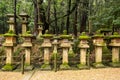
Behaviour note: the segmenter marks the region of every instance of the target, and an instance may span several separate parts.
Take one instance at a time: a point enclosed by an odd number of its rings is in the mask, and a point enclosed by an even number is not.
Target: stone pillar
[[[80,49],[80,64],[79,64],[76,66],[80,69],[88,68],[87,63],[86,59],[87,61],[87,55],[86,57],[87,53],[87,49],[89,48],[88,41],[87,40],[91,38],[89,37],[84,33],[81,34],[85,34],[80,36],[79,35],[80,42],[78,46]]]
[[[22,36],[24,37],[24,41],[22,45],[23,48],[24,46],[25,50],[25,65],[30,66],[30,56],[31,52],[32,42],[31,43],[32,36]]]
[[[13,55],[12,57],[13,53],[13,47],[6,47],[6,64],[12,64],[13,60]]]
[[[95,63],[93,65],[94,67],[99,68],[105,67],[102,63],[102,49],[104,45],[105,47],[105,43],[103,39],[103,38],[102,34],[101,36],[94,36],[93,39],[93,43],[95,47]]]
[[[112,35],[111,38],[112,36],[110,45],[112,48],[112,62],[109,64],[113,67],[120,67],[120,61],[119,57],[120,53],[119,55],[120,51],[120,36],[118,34],[116,38],[116,35]]]
[[[22,12],[20,15],[20,16],[22,19],[22,34],[26,33],[27,29],[28,20],[29,16],[28,17],[27,13]]]
[[[9,26],[9,31],[11,31],[15,32],[14,19],[14,14],[7,14],[7,15],[9,19],[7,22],[8,22]]]
[[[61,69],[69,69],[70,67],[68,64],[68,51],[71,45],[70,44],[69,40],[66,38],[65,40],[64,37],[60,45],[60,47],[64,48],[63,49],[63,55],[62,64],[60,66]]]
[[[52,38],[52,35],[50,34],[45,34],[41,36],[45,39],[44,40],[41,46],[42,47],[44,48],[44,63],[41,67],[41,69],[51,69],[50,62],[50,49],[52,46],[50,39]]]
[[[32,40],[32,35],[30,34],[25,33],[27,34],[25,35],[21,35],[24,37],[24,41],[22,45],[21,45],[25,50],[25,70],[32,70],[33,68],[33,66],[31,64],[31,57],[30,59],[31,54]]]

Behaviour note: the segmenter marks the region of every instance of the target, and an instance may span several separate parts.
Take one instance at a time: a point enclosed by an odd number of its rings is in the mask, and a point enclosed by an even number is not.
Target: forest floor
[[[6,72],[0,71],[0,80],[120,80],[120,68],[99,68],[101,69],[97,69],[83,70],[63,70],[55,72],[53,71],[43,71],[36,69],[32,71],[25,72],[24,76],[23,74],[20,73],[22,72]]]

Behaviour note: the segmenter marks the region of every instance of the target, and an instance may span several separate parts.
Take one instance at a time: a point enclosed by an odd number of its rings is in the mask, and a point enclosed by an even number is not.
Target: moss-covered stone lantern
[[[104,35],[99,32],[101,31],[97,31],[97,32],[93,37],[93,44],[95,47],[95,63],[93,65],[94,67],[99,68],[105,67],[102,62],[102,52],[103,46],[105,46],[106,45],[104,41]]]
[[[27,13],[22,12],[19,16],[22,18],[22,34],[26,33],[27,29],[28,19],[29,17]]]
[[[15,32],[14,19],[14,14],[7,14],[7,15],[9,19],[7,22],[8,22],[9,26],[9,32],[11,29],[14,33]]]
[[[32,67],[31,63],[30,59],[31,61],[30,55],[31,57],[31,51],[32,43],[32,39],[33,35],[29,32],[31,31],[27,31],[26,33],[22,34],[22,36],[24,39],[24,41],[21,46],[24,48],[25,48],[25,69],[28,70],[32,70],[33,69],[33,65]]]
[[[67,31],[65,29],[63,32],[63,35],[60,35],[60,37],[62,40],[61,44],[60,45],[61,48],[62,46],[63,52],[62,64],[60,65],[60,69],[69,69],[70,67],[68,64],[68,51],[71,45],[69,39],[72,37],[69,35],[67,35]]]
[[[88,40],[91,38],[84,33],[86,32],[84,32],[79,36],[80,42],[78,46],[80,49],[80,64],[77,65],[77,66],[79,69],[88,68],[86,60],[87,49],[89,48],[88,41]]]
[[[42,28],[43,23],[41,22],[42,23],[38,23],[38,32],[37,39],[41,39],[40,38],[42,34],[43,26]]]
[[[48,30],[46,30],[45,34],[41,36],[45,39],[44,40],[41,46],[42,47],[44,48],[44,63],[41,67],[41,69],[51,69],[50,62],[50,49],[52,46],[52,44],[50,40],[53,36],[53,35],[48,33]]]
[[[120,51],[120,36],[116,31],[114,34],[110,36],[111,42],[109,45],[112,46],[112,63],[110,63],[111,66],[116,67],[120,67],[120,58],[119,60],[120,56],[119,58],[120,54],[119,55]]]
[[[4,70],[12,70],[16,67],[13,65],[13,51],[16,41],[16,34],[13,34],[15,33],[11,30],[9,31],[7,32],[9,33],[4,34],[5,39],[5,43],[4,41],[3,46],[5,47],[6,55],[6,65],[1,69]]]

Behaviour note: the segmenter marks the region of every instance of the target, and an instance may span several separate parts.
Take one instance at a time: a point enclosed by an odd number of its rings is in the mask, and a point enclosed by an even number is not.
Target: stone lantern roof
[[[27,13],[23,12],[22,13],[21,12],[19,16],[23,17],[27,17],[28,18],[29,17]]]

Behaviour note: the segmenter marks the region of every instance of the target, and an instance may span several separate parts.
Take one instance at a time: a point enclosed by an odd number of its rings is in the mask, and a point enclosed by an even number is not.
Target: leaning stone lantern
[[[13,51],[16,41],[16,34],[13,34],[15,33],[11,30],[9,30],[8,33],[4,34],[5,39],[5,43],[4,41],[3,46],[5,47],[6,55],[6,65],[1,69],[4,70],[12,70],[16,67],[13,65]]]
[[[62,55],[63,54],[62,60],[62,64],[60,65],[60,69],[69,69],[70,67],[68,64],[68,55],[69,49],[71,45],[69,40],[71,37],[69,34],[68,36],[65,29],[63,32],[63,35],[60,35],[60,38],[62,38],[62,43],[61,41],[60,47],[62,47],[63,51]]]
[[[29,17],[27,13],[22,12],[19,16],[22,18],[22,34],[26,33],[27,29],[28,19]]]
[[[7,15],[9,19],[7,22],[8,22],[9,26],[9,32],[11,29],[14,33],[15,32],[14,19],[14,14],[7,14]]]
[[[27,31],[26,33],[22,34],[22,36],[24,39],[24,40],[21,46],[25,49],[25,69],[28,70],[32,70],[33,69],[33,65],[32,67],[31,63],[30,59],[31,61],[30,55],[31,57],[31,51],[32,43],[32,39],[33,35],[29,32],[31,31]]]
[[[119,55],[120,51],[120,35],[116,32],[115,31],[114,35],[110,36],[111,40],[111,43],[109,44],[112,48],[112,63],[110,63],[111,66],[116,67],[120,67],[120,58],[119,60],[120,56],[119,58],[120,54]]]
[[[41,67],[41,69],[51,69],[50,62],[50,49],[52,46],[52,44],[50,40],[53,36],[52,34],[48,34],[48,30],[46,30],[45,34],[41,36],[45,39],[44,40],[41,46],[42,47],[44,48],[44,63]]]
[[[89,47],[88,42],[88,40],[91,38],[84,33],[86,32],[83,32],[79,37],[80,42],[79,43],[78,47],[80,48],[80,64],[79,64],[76,66],[80,69],[88,68],[86,59],[87,55],[86,57],[87,54],[87,51]]]
[[[105,47],[104,37],[105,36],[98,31],[93,37],[93,44],[95,47],[95,63],[93,65],[94,67],[99,68],[105,67],[102,62],[102,50],[104,45]]]

